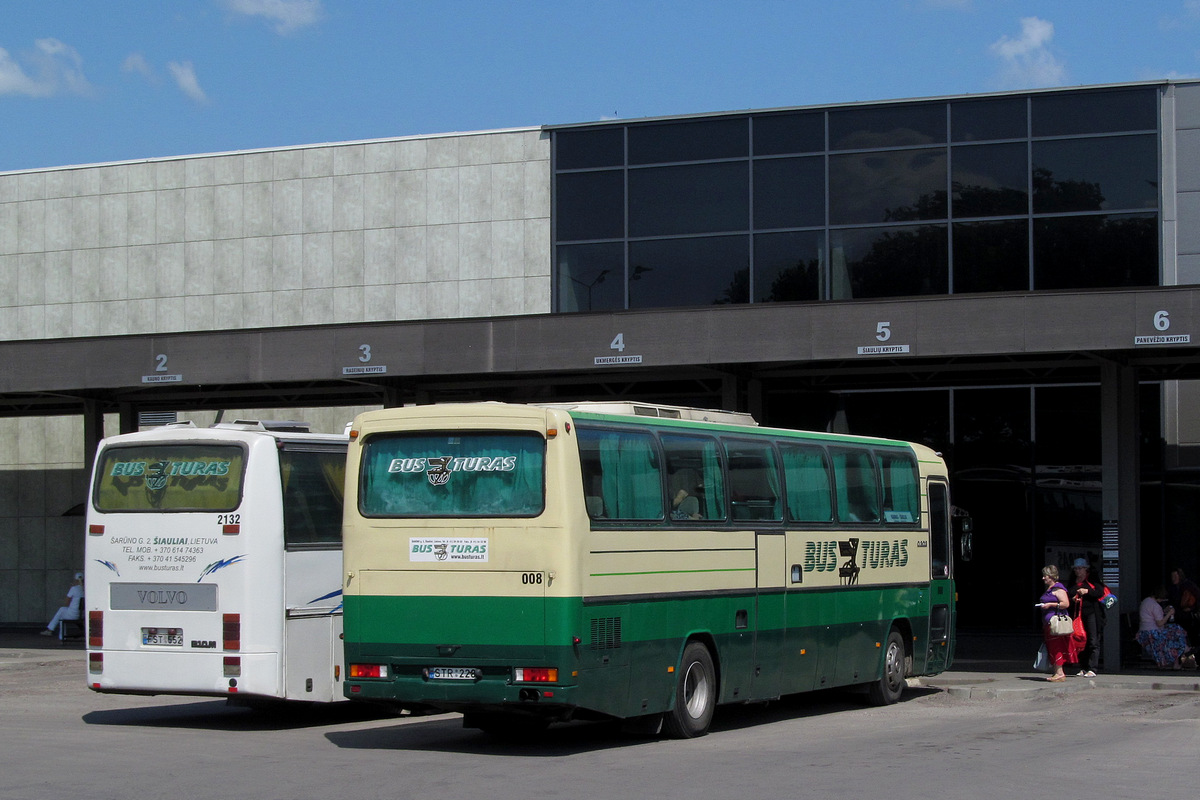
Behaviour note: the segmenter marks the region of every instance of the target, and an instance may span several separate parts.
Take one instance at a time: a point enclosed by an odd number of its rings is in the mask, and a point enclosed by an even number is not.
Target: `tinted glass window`
[[[728,475],[730,492],[731,516],[733,520],[777,521],[782,519],[782,494],[774,451],[770,446],[762,443],[727,441]]]
[[[555,133],[556,161],[557,170],[615,166],[622,166],[624,158],[624,130],[620,127],[595,129],[559,131]]]
[[[682,122],[631,126],[628,130],[629,164],[648,164],[745,157],[749,155],[748,118],[734,117]]]
[[[556,181],[556,217],[558,241],[616,238],[624,236],[624,171],[609,171],[572,173],[558,175]]]
[[[1011,215],[1028,213],[1028,157],[1026,143],[986,145],[952,148],[951,169],[953,216],[960,217]]]
[[[837,515],[840,522],[879,522],[879,513],[878,482],[873,459],[867,451],[837,449],[832,451],[832,458],[837,501]]]
[[[1034,213],[1158,208],[1158,175],[1157,136],[1146,135],[1033,142],[1033,165]]]
[[[948,292],[948,261],[947,230],[945,224],[832,231],[831,247],[832,299],[843,299],[930,294],[942,294]]]
[[[951,130],[952,140],[957,142],[1023,138],[1027,135],[1027,100],[1023,97],[1004,98],[955,102],[951,104]]]
[[[725,518],[725,493],[719,448],[716,441],[706,438],[663,434],[661,438],[667,473],[667,494],[671,519],[680,521],[697,520],[721,520]]]
[[[686,306],[749,302],[749,257],[747,236],[728,236],[634,242],[629,245],[630,271],[629,294],[631,308]]]
[[[915,457],[910,453],[902,453],[880,452],[879,457],[883,494],[883,517],[886,524],[898,524],[915,523],[920,521],[920,485]]]
[[[754,162],[754,228],[759,229],[808,227],[823,225],[825,220],[824,193],[824,157],[815,157],[758,160]]]
[[[824,149],[824,113],[785,113],[753,117],[753,132],[754,156],[796,153],[817,152]]]
[[[1034,220],[1034,289],[1066,289],[1156,285],[1158,281],[1158,234],[1157,215],[1096,215]]]
[[[538,434],[453,432],[371,436],[365,441],[359,478],[359,506],[364,516],[387,517],[471,518],[476,517],[531,517],[540,514],[544,506],[545,439]]]
[[[817,231],[798,232],[754,235],[754,302],[814,301],[819,299],[824,273],[824,233]]]
[[[749,199],[748,162],[725,162],[719,163],[630,170],[629,175],[629,190],[630,236],[647,236],[747,230],[749,226]]]
[[[827,522],[832,520],[832,492],[831,469],[825,451],[819,446],[780,444],[780,451],[784,468],[788,517],[792,521]]]
[[[949,501],[947,487],[943,483],[930,481],[928,485],[929,503],[929,511],[931,575],[935,578],[949,577],[951,561],[951,529],[949,511]]]
[[[578,431],[585,503],[588,514],[594,520],[660,520],[664,517],[662,476],[653,437],[647,433],[596,429],[579,426]]]
[[[908,146],[944,142],[946,134],[946,111],[943,103],[920,104],[922,105],[867,107],[829,112],[830,150],[863,149]]]
[[[830,201],[830,223],[835,224],[855,224],[943,218],[947,216],[946,191],[947,187],[946,154],[945,149],[920,149],[831,156],[829,160]]]
[[[245,451],[238,445],[164,444],[140,446],[117,446],[106,449],[95,478],[94,503],[97,510],[110,512],[123,511],[163,512],[168,511],[232,511],[240,506],[243,471],[245,466]]]
[[[565,312],[622,309],[625,303],[624,288],[624,246],[622,242],[596,244],[559,246],[556,250],[556,279],[558,299],[558,310]]]
[[[1137,130],[1158,130],[1157,90],[1149,87],[1140,89],[1059,94],[1034,95],[1031,99],[1032,131],[1035,137],[1047,136],[1074,135]]]
[[[290,545],[340,544],[345,476],[345,451],[309,450],[286,446],[279,453],[283,498],[285,544]]]
[[[1024,219],[984,222],[956,223],[953,229],[954,274],[953,293],[1020,291],[1029,289],[1029,266],[1028,221]]]

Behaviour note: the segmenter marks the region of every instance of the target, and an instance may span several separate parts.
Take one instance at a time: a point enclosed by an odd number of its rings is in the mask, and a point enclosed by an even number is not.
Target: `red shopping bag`
[[[1087,637],[1082,618],[1082,601],[1077,599],[1075,613],[1073,616],[1073,633],[1069,636],[1066,658],[1067,663],[1077,664],[1079,660],[1078,655],[1087,643]]]

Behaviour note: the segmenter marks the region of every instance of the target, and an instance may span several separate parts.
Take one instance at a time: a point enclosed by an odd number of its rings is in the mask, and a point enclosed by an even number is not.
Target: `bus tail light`
[[[375,678],[384,679],[388,678],[388,666],[384,664],[350,664],[348,667],[348,677],[352,679],[357,678]]]
[[[223,659],[223,675],[226,677],[241,677],[241,661],[240,656],[225,656]]]
[[[100,674],[103,670],[103,653],[89,653],[88,662],[88,672],[92,674]]]
[[[223,649],[227,651],[233,651],[240,650],[240,614],[223,614],[222,636],[223,642]]]
[[[557,668],[514,668],[514,682],[550,683],[554,683],[558,681],[558,672]]]
[[[88,529],[88,535],[102,535],[105,531],[105,526],[102,524],[89,524]]]
[[[103,611],[94,610],[88,611],[87,624],[88,647],[103,648]]]

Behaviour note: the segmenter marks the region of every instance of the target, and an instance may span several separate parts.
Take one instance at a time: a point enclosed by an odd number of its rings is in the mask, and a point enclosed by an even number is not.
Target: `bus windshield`
[[[111,447],[104,453],[95,484],[94,504],[97,510],[107,512],[232,511],[240,505],[245,452],[239,445],[180,444]]]
[[[457,432],[385,435],[368,438],[363,448],[359,502],[361,514],[370,517],[530,517],[539,515],[544,507],[545,439],[534,433],[482,432]]]

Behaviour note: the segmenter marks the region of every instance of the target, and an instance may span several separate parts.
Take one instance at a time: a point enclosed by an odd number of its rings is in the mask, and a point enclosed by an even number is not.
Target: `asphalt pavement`
[[[1038,692],[1057,693],[1093,690],[1157,690],[1179,692],[1189,691],[1200,692],[1200,672],[1193,670],[1161,670],[1136,657],[1116,670],[1102,668],[1094,678],[1076,677],[1068,666],[1066,681],[1047,682],[1044,675],[1033,671],[1032,665],[1040,643],[1038,634],[961,632],[957,642],[957,652],[952,669],[935,676],[910,679],[910,685],[938,688],[957,698],[976,700],[994,699],[1014,693]],[[81,679],[86,649],[82,640],[60,642],[56,637],[42,637],[35,628],[0,628],[0,670],[21,669],[47,663],[76,660],[80,663]]]

